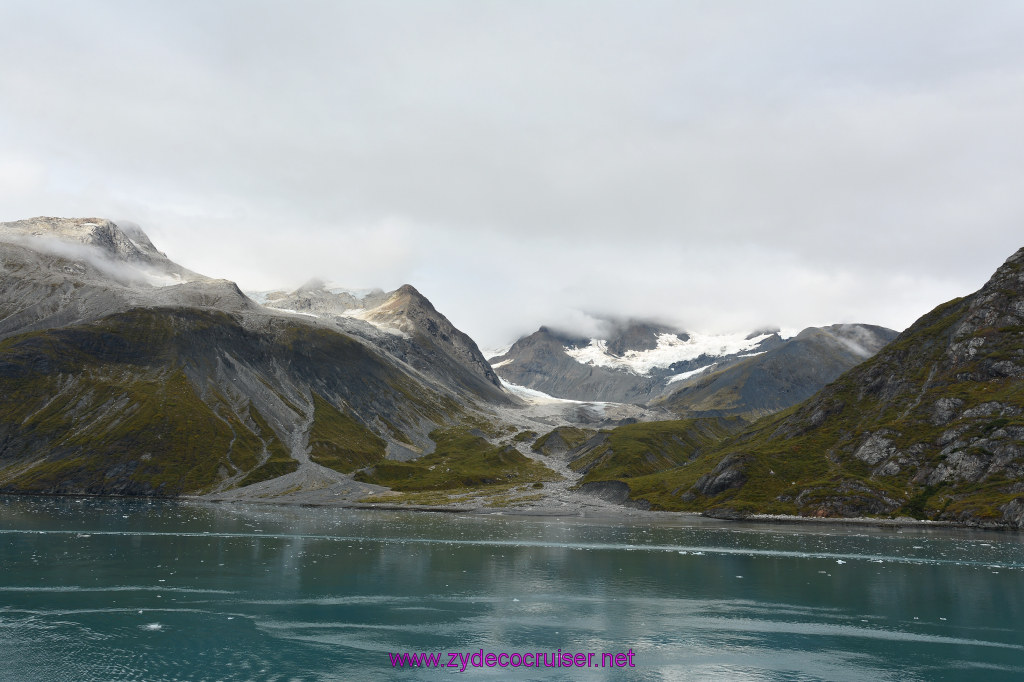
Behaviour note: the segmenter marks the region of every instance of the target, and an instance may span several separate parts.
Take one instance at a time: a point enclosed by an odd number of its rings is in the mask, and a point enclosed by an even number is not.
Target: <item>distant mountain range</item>
[[[641,403],[664,408],[679,416],[762,416],[794,404],[810,396],[851,367],[868,358],[896,336],[896,331],[872,325],[847,324],[807,329],[792,338],[783,338],[777,330],[756,331],[747,334],[709,335],[687,332],[650,322],[632,321],[613,324],[613,333],[606,339],[574,338],[545,327],[517,341],[503,354],[490,358],[490,363],[504,380],[565,399]]]

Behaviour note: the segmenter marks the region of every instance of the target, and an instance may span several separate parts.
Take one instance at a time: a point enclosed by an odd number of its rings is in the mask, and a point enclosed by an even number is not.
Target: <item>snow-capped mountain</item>
[[[762,372],[752,370],[760,366],[774,368],[772,375],[789,373],[800,378],[782,393],[786,406],[803,399],[853,365],[873,354],[896,334],[893,330],[867,325],[836,325],[825,328],[810,328],[793,337],[776,330],[760,330],[749,333],[711,334],[684,331],[649,322],[632,321],[614,326],[607,338],[577,338],[545,327],[513,344],[505,353],[489,359],[492,366],[504,380],[566,399],[613,401],[664,405],[680,413],[760,413],[781,408],[767,405],[761,400],[736,399],[714,405],[703,393],[699,409],[680,396],[690,396],[694,386],[706,386],[710,377],[734,376],[725,372],[737,366],[751,370],[744,375],[762,379]],[[767,392],[767,388],[754,390],[752,385],[748,394]]]

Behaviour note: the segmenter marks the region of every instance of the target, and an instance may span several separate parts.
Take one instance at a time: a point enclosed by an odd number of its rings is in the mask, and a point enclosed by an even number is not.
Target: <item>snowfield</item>
[[[503,388],[532,404],[558,403],[583,405],[584,404],[599,406],[606,405],[607,403],[592,401],[584,401],[559,398],[537,390],[515,384],[510,383],[500,378]]]
[[[696,369],[671,376],[666,380],[666,384],[670,384],[687,379],[695,375],[717,366],[717,363],[713,363]]]
[[[748,339],[745,333],[719,335],[692,333],[687,340],[680,339],[677,335],[668,333],[659,335],[656,348],[642,351],[627,351],[621,358],[610,354],[605,340],[593,339],[590,344],[582,348],[567,348],[565,353],[582,364],[625,370],[641,376],[650,374],[653,369],[666,368],[677,362],[694,360],[701,357],[720,357],[753,350],[772,335],[764,334]]]

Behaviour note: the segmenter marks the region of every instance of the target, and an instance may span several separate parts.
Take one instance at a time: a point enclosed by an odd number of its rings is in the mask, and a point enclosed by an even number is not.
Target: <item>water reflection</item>
[[[0,677],[15,679],[69,676],[79,679],[348,679],[356,668],[363,679],[392,679],[388,651],[636,651],[636,669],[590,671],[592,679],[928,679],[1015,678],[1024,673],[1024,642],[1016,629],[1024,615],[1024,548],[1018,535],[926,529],[900,533],[862,528],[740,526],[695,519],[691,525],[578,521],[105,500],[0,498],[0,658],[15,661]],[[514,679],[578,679],[577,670],[518,669]],[[472,674],[508,679],[511,671],[483,668]],[[436,679],[435,669],[404,674],[411,679]]]

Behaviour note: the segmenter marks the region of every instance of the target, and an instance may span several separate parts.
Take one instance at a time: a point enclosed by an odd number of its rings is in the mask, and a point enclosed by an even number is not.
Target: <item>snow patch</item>
[[[271,308],[272,310],[311,317],[315,318],[319,318],[320,316],[312,313],[283,308]]]
[[[716,366],[717,362],[712,364],[689,371],[674,375],[667,379],[666,384],[671,384],[686,379],[703,372]]]
[[[505,389],[533,404],[548,403],[587,404],[602,406],[608,404],[603,402],[585,401],[558,398],[537,390],[511,383],[501,379],[501,383]]]
[[[507,354],[515,343],[512,343],[501,347],[489,349],[481,349],[483,356],[487,359],[503,356]]]
[[[497,363],[491,364],[492,369],[496,369],[507,365],[515,361],[512,359],[508,359]]]
[[[718,335],[693,333],[684,341],[676,335],[669,333],[659,335],[655,349],[638,351],[634,350],[627,351],[621,358],[608,353],[606,340],[594,339],[584,348],[566,348],[565,353],[582,364],[625,370],[638,375],[648,375],[655,368],[666,368],[677,362],[692,361],[702,356],[719,357],[737,354],[744,351],[752,351],[773,335],[764,334],[748,339],[744,332]]]

